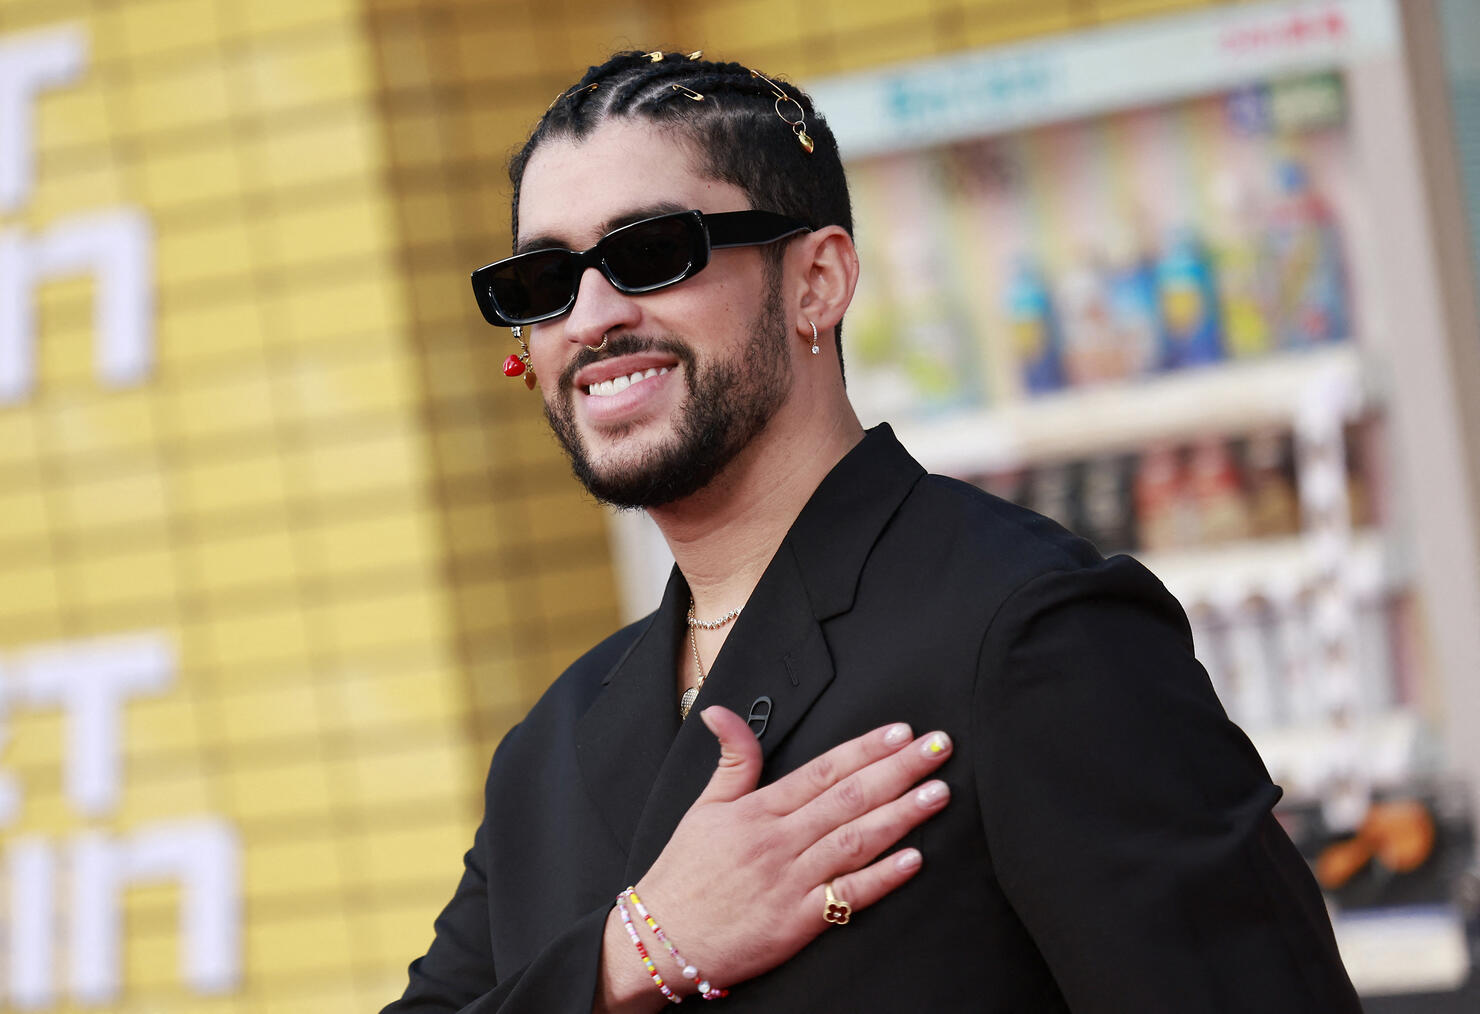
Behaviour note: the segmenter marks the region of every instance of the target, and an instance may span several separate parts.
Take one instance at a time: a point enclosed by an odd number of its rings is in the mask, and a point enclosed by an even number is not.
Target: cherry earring
[[[513,326],[512,331],[513,337],[518,341],[523,354],[512,354],[507,357],[502,368],[505,376],[512,378],[523,375],[526,388],[532,390],[536,384],[536,377],[530,365],[530,353],[527,345],[522,338],[522,326]]]

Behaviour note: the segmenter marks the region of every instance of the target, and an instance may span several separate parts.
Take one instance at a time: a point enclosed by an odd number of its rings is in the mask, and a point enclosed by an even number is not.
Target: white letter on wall
[[[81,73],[86,61],[87,41],[81,29],[67,27],[13,37],[0,43],[0,215],[17,211],[29,195],[34,181],[34,104],[42,89],[71,83]]]
[[[224,820],[206,818],[151,824],[124,840],[112,839],[100,832],[86,832],[76,837],[72,847],[73,880],[70,909],[71,950],[69,956],[70,989],[75,1000],[99,1005],[117,998],[122,987],[122,892],[129,884],[156,884],[174,879],[180,882],[181,979],[197,993],[227,992],[238,984],[241,967],[241,846],[233,829]]]
[[[167,688],[175,676],[176,660],[168,642],[161,635],[142,635],[36,648],[19,655],[17,669],[32,705],[59,705],[67,711],[67,767],[64,784],[70,801],[85,817],[107,816],[117,806],[121,767],[121,733],[124,705],[129,697],[157,693]]]
[[[5,869],[9,887],[9,939],[8,943],[9,995],[15,1007],[22,1009],[50,1008],[55,1002],[54,968],[56,932],[56,863],[53,848],[42,838],[27,837],[14,839],[9,845]]]
[[[63,219],[31,242],[19,228],[0,229],[0,403],[19,401],[35,384],[37,328],[34,304],[36,287],[47,280],[85,274],[95,277],[94,318],[96,369],[105,385],[125,386],[145,380],[152,368],[154,353],[154,237],[148,218],[138,209],[121,208]]]

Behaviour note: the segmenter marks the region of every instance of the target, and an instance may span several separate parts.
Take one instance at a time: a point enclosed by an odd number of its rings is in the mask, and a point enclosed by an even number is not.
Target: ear
[[[793,323],[808,331],[805,321],[810,320],[821,330],[830,329],[840,321],[853,296],[859,274],[859,262],[853,241],[845,230],[837,226],[828,226],[799,238],[788,253],[787,262],[796,285],[792,304],[797,319]]]

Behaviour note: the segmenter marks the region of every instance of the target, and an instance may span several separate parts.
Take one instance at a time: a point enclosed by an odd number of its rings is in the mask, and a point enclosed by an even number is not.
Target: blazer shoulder
[[[952,555],[990,562],[992,572],[1008,580],[1014,574],[1025,580],[1037,574],[1057,570],[1077,570],[1103,563],[1103,558],[1091,542],[1072,533],[1054,520],[960,480],[929,473],[915,486],[896,517],[899,527],[913,538],[949,545]]]

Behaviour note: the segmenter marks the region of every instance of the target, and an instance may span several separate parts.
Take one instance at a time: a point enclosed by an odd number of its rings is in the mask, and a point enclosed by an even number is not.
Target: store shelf
[[[903,444],[931,471],[962,477],[1017,468],[1037,462],[1074,459],[1137,449],[1159,441],[1181,441],[1201,435],[1234,435],[1263,428],[1290,426],[1302,401],[1318,391],[1348,394],[1357,408],[1367,399],[1356,343],[1189,370],[1143,379],[1070,390],[987,411],[900,422],[894,426]]]
[[[1133,554],[1188,608],[1197,603],[1235,604],[1253,595],[1278,596],[1294,594],[1314,580],[1320,568],[1310,540],[1296,536],[1273,539],[1247,540],[1186,552]],[[1389,543],[1375,531],[1356,532],[1343,562],[1346,585],[1357,596],[1374,596],[1403,584],[1404,572]]]

